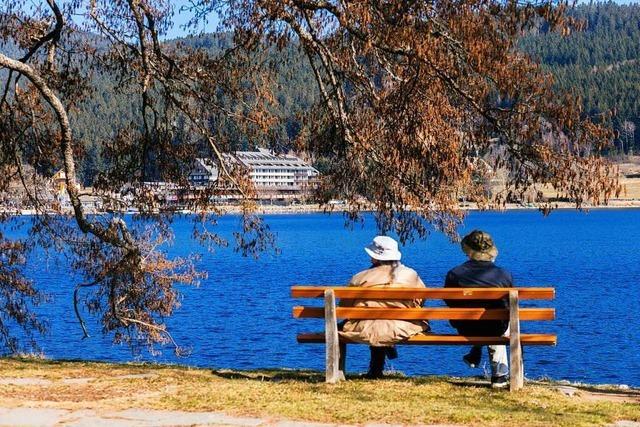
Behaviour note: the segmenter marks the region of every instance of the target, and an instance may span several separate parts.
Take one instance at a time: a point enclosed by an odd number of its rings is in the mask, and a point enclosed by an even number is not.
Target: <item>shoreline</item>
[[[336,213],[343,213],[344,211],[340,209],[325,209],[318,206],[320,205],[299,205],[299,207],[283,206],[260,206],[256,211],[261,214],[289,214],[312,213],[325,213],[329,214]],[[532,211],[541,210],[541,206],[525,206],[518,204],[509,204],[501,209],[482,209],[475,205],[459,205],[459,210],[467,212],[497,212],[520,211]],[[640,209],[640,200],[615,201],[606,205],[590,206],[592,205],[580,207],[582,211],[587,212],[595,210],[611,210]],[[578,210],[574,204],[567,202],[559,202],[552,207],[552,211],[559,210],[565,211],[568,210]],[[238,209],[234,210],[233,209],[224,213],[226,214],[235,214],[240,213]],[[373,212],[373,210],[363,210],[362,213]]]
[[[259,215],[280,214],[310,214],[315,213],[340,214],[346,212],[340,207],[343,205],[337,205],[333,208],[315,204],[301,204],[284,206],[276,205],[259,205],[254,212]],[[578,210],[586,212],[597,210],[611,210],[640,209],[640,200],[613,200],[606,204],[594,206],[590,205],[583,206],[579,209],[571,202],[559,202],[552,204],[552,212],[556,210]],[[511,204],[498,208],[480,208],[475,204],[461,204],[457,207],[463,212],[498,212],[542,210],[542,206],[531,204],[526,205],[520,204]],[[0,209],[0,215],[4,214],[10,217],[32,216],[36,215],[35,211],[27,209],[19,211]],[[223,212],[220,216],[240,214],[241,210],[239,206],[231,205],[222,205],[218,208]],[[194,215],[199,212],[189,210],[176,210],[172,215]],[[100,215],[109,213],[105,211],[88,212],[89,215]],[[49,213],[60,215],[72,215],[72,211]],[[135,215],[138,211],[120,212],[126,215]],[[362,209],[362,213],[374,212],[372,209]]]

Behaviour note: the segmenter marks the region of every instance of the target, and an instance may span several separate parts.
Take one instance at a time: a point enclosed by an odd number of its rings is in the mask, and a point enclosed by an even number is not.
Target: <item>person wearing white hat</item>
[[[394,345],[416,334],[431,330],[427,321],[412,321],[375,319],[376,320],[347,320],[342,326],[341,334],[353,341],[370,344],[371,357],[367,378],[382,378],[384,367],[386,357],[393,358],[398,357]],[[401,253],[398,248],[398,244],[393,238],[386,236],[376,236],[371,243],[364,248],[365,252],[369,255],[372,264],[370,268],[360,272],[351,278],[349,286],[376,288],[410,287],[421,288],[425,286],[416,271],[401,264]],[[340,306],[385,308],[389,307],[402,308],[414,308],[422,306],[422,299],[413,300],[341,300]]]

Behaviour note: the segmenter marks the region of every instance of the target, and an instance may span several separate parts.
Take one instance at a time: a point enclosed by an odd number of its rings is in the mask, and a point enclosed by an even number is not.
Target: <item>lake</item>
[[[93,336],[85,341],[73,313],[72,298],[73,287],[63,261],[33,256],[27,273],[43,289],[52,294],[53,301],[37,310],[50,321],[50,333],[38,340],[46,356],[52,358],[116,361],[149,360],[215,368],[306,368],[320,370],[324,367],[324,347],[320,345],[297,345],[295,333],[322,329],[320,321],[292,319],[291,308],[303,300],[294,301],[288,296],[291,284],[344,284],[355,273],[368,267],[368,258],[362,249],[376,233],[373,220],[346,230],[342,215],[300,214],[267,216],[268,223],[277,234],[280,255],[268,254],[257,260],[243,258],[230,248],[221,248],[210,254],[191,239],[191,222],[184,217],[175,221],[176,242],[168,251],[179,256],[196,250],[203,254],[199,266],[210,274],[199,288],[182,287],[182,306],[168,322],[177,341],[193,350],[190,356],[178,359],[168,347],[158,356],[131,354],[127,347],[111,345],[110,338],[101,336],[95,319],[86,316]],[[555,306],[558,320],[551,322],[523,322],[522,331],[557,333],[558,347],[525,347],[525,374],[527,378],[547,377],[593,383],[620,383],[640,387],[640,256],[640,210],[602,210],[583,213],[569,210],[555,211],[547,218],[535,211],[471,212],[461,233],[478,227],[492,234],[500,252],[497,264],[510,269],[518,286],[554,286],[558,290],[555,302],[536,302],[538,306]],[[403,264],[415,268],[428,286],[441,286],[447,270],[465,260],[458,246],[440,233],[434,233],[426,239],[402,246]],[[460,361],[466,347],[399,347],[400,356],[387,366],[409,375],[477,375],[483,371],[469,369]],[[369,356],[367,346],[350,346],[347,370],[352,373],[366,371]],[[228,216],[219,221],[218,232],[229,237],[238,224],[238,217]],[[434,332],[452,333],[447,321],[432,321]]]

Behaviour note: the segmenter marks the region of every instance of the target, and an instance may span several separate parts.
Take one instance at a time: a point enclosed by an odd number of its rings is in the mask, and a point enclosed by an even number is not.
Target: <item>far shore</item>
[[[324,205],[318,204],[266,205],[258,205],[255,212],[259,214],[293,214],[316,213],[340,213],[344,211],[346,205],[342,204]],[[541,210],[543,205],[531,203],[510,203],[498,208],[482,208],[474,203],[462,203],[458,206],[461,211],[492,211],[496,212],[505,211],[528,210]],[[584,205],[580,208],[586,211],[600,209],[636,209],[640,208],[640,199],[624,200],[626,199],[609,200],[607,204],[595,205]],[[10,216],[28,216],[35,215],[36,211],[27,209],[17,211],[4,209],[0,208],[0,214],[6,214]],[[576,206],[574,202],[551,202],[552,210],[575,210]],[[224,214],[228,214],[232,215],[241,213],[241,208],[236,205],[221,205],[216,207]],[[191,215],[197,213],[189,210],[178,210],[173,213],[180,215]],[[93,211],[89,211],[90,214],[101,214],[106,212]],[[125,214],[137,214],[136,210],[130,210]],[[363,209],[363,212],[371,212],[373,209]],[[63,210],[62,214],[72,214],[72,211],[67,212]]]
[[[316,204],[309,204],[307,205],[277,206],[278,205],[262,205],[257,208],[258,212],[264,214],[280,214],[317,213],[341,213],[343,209],[342,205],[329,206],[329,207]],[[464,211],[491,211],[498,212],[503,211],[526,210],[540,210],[543,206],[534,204],[519,204],[511,203],[498,209],[486,209],[480,208],[476,203],[467,203],[465,204],[460,204],[459,208]],[[609,209],[636,209],[640,208],[640,200],[613,200],[604,205],[583,205],[582,210]],[[552,209],[567,210],[576,210],[576,203],[566,202],[555,202],[551,203]],[[238,213],[241,211],[236,207],[231,206],[224,208],[226,213]]]

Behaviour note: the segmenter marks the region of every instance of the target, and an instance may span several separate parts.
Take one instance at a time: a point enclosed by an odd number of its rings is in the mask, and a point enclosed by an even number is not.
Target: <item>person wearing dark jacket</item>
[[[489,233],[478,230],[474,230],[462,239],[461,246],[463,251],[470,260],[448,271],[445,281],[445,287],[453,287],[486,288],[495,287],[500,288],[513,287],[513,279],[511,273],[503,268],[497,266],[494,262],[499,253]],[[508,329],[508,321],[497,320],[479,321],[469,321],[451,320],[451,324],[461,335],[476,336],[501,336],[506,334]],[[508,386],[508,363],[506,346],[502,345],[487,346],[491,365],[491,379],[492,387],[499,388]],[[500,300],[446,300],[445,303],[450,307],[466,308],[471,307],[480,307],[490,309],[501,309],[508,308],[508,300],[505,298]],[[472,368],[479,366],[482,354],[482,346],[473,346],[468,354],[463,357],[464,362]]]

